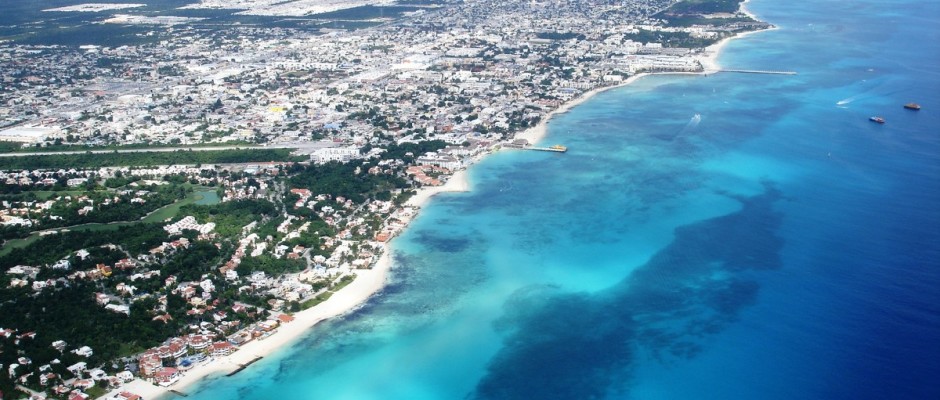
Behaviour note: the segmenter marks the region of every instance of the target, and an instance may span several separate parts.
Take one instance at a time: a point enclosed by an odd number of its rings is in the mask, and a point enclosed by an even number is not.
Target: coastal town
[[[0,271],[0,398],[141,399],[184,388],[210,373],[234,374],[322,320],[348,311],[380,289],[392,261],[387,243],[405,228],[428,198],[439,192],[466,190],[465,168],[500,149],[529,148],[542,137],[549,116],[596,91],[620,85],[644,73],[717,73],[712,58],[722,40],[770,26],[741,11],[737,2],[652,0],[538,3],[485,1],[444,2],[365,29],[304,31],[246,26],[207,31],[176,25],[160,41],[134,46],[49,46],[0,42],[0,204]],[[131,11],[139,5],[84,8],[86,12]]]

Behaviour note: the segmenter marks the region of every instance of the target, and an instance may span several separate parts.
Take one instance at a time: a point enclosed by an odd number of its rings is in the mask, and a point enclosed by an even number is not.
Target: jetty
[[[185,393],[175,390],[168,390],[175,395],[182,397],[187,397],[189,396]]]
[[[518,149],[522,150],[543,151],[551,152],[564,153],[567,151],[567,147],[562,145],[557,144],[549,147],[544,147],[534,146],[529,143],[526,139],[516,139],[511,142],[502,145],[507,148]]]
[[[553,145],[555,146],[547,147],[529,146],[520,148],[523,150],[542,151],[553,152],[564,153],[567,151],[567,147],[559,145]]]
[[[720,72],[742,73],[755,74],[759,74],[782,75],[797,75],[797,72],[793,71],[788,71],[766,70],[759,70],[737,69],[721,69],[717,71]]]
[[[252,364],[262,359],[264,357],[258,356],[248,362],[243,364],[240,364],[238,368],[231,372],[225,375],[228,377],[230,377],[240,372]]]

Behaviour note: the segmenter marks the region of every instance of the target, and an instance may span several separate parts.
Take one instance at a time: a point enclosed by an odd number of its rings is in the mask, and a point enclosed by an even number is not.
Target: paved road
[[[116,149],[55,151],[41,152],[20,152],[0,153],[0,157],[20,157],[50,155],[77,154],[92,153],[92,154],[129,153],[164,152],[172,152],[181,150],[190,151],[212,151],[242,149],[270,149],[285,148],[298,150],[299,152],[308,154],[319,148],[334,147],[341,144],[323,141],[316,142],[297,142],[273,144],[265,146],[253,146],[247,145],[229,146],[207,147],[178,147],[156,148]]]

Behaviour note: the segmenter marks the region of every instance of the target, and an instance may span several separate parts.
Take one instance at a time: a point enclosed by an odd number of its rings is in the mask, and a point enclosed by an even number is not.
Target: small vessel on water
[[[904,105],[904,107],[905,109],[914,110],[916,111],[921,109],[921,107],[919,104],[915,103],[911,102],[913,103],[908,103]]]
[[[885,123],[885,119],[879,116],[873,116],[869,118],[870,121],[875,122],[880,124],[884,124]]]

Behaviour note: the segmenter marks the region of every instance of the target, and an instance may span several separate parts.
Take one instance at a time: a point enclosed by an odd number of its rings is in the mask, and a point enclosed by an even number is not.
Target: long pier
[[[240,372],[252,364],[262,359],[263,357],[258,356],[256,357],[250,361],[244,364],[239,365],[239,367],[235,370],[231,372],[225,376],[230,377]]]
[[[520,148],[523,150],[541,151],[552,152],[564,153],[567,151],[567,147],[562,146],[542,147],[532,146],[528,146]]]
[[[757,70],[735,69],[721,69],[717,71],[720,72],[744,73],[753,74],[760,74],[783,75],[797,75],[797,72],[793,71],[786,71],[764,70]]]

